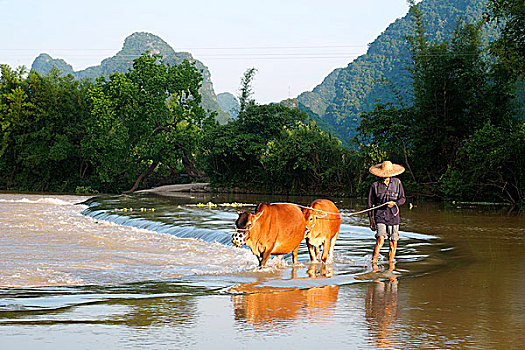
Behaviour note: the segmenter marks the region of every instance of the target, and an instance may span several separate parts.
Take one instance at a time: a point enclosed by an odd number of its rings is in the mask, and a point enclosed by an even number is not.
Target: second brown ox
[[[332,201],[324,199],[317,199],[310,204],[309,208],[304,208],[303,211],[307,227],[307,231],[305,236],[311,260],[314,262],[318,261],[320,246],[324,244],[321,260],[324,262],[332,263],[335,243],[338,237],[341,221],[341,216],[338,209]]]

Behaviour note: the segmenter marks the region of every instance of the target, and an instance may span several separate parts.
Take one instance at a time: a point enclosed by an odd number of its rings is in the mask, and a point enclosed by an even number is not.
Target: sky
[[[256,102],[261,103],[277,102],[313,89],[334,69],[346,66],[357,57],[365,53],[368,45],[394,21],[407,13],[408,7],[406,0],[264,0],[259,1],[241,0],[171,0],[141,1],[92,0],[88,1],[60,0],[0,0],[0,63],[16,67],[23,65],[29,68],[39,53],[47,53],[54,58],[64,59],[76,71],[100,64],[103,59],[115,55],[122,47],[125,38],[135,32],[148,32],[159,36],[177,51],[189,52],[209,68],[216,93],[230,92],[238,96],[241,77],[246,70],[253,67],[258,70],[252,85]]]

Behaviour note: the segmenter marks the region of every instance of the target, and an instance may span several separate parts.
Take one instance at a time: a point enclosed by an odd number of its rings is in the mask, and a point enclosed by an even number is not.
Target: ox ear
[[[256,214],[249,214],[249,219],[250,225],[252,225],[261,217],[264,212],[264,210]]]
[[[303,214],[303,215],[305,219],[309,217],[310,216],[312,211],[311,210],[310,208],[303,208],[301,209]]]

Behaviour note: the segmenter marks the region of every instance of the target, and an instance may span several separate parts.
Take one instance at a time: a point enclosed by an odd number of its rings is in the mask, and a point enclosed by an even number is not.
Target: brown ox
[[[319,254],[320,246],[324,244],[323,252],[321,257],[322,261],[332,263],[333,259],[334,246],[338,236],[341,222],[341,216],[338,209],[332,201],[324,199],[317,199],[311,203],[309,208],[304,208],[303,212],[306,223],[306,234],[305,236],[311,260],[317,262],[317,258]]]
[[[296,264],[299,245],[303,239],[306,227],[306,223],[302,211],[298,206],[291,204],[259,204],[255,214],[241,212],[236,222],[236,232],[232,238],[232,243],[237,246],[247,245],[259,261],[259,266],[264,266],[267,262],[271,255],[281,255],[293,252],[293,263]]]

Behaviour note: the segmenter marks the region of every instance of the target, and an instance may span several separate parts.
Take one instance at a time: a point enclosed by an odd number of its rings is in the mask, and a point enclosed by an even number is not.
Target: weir
[[[47,310],[118,300],[176,297],[186,295],[211,295],[278,292],[322,288],[326,286],[343,286],[375,280],[388,280],[392,278],[412,278],[445,268],[454,258],[456,250],[432,235],[402,231],[398,260],[399,268],[392,273],[386,273],[387,265],[380,264],[380,272],[371,272],[370,255],[374,240],[367,226],[356,225],[356,218],[344,217],[336,247],[334,265],[310,264],[306,246],[301,242],[299,254],[299,265],[292,266],[290,261],[271,260],[266,268],[259,269],[251,250],[232,247],[231,240],[238,209],[220,205],[216,207],[197,206],[185,199],[170,200],[145,195],[101,196],[85,200],[80,197],[51,197],[16,195],[0,195],[0,207],[10,220],[9,232],[13,240],[4,240],[5,268],[0,273],[0,286],[8,286],[10,290],[0,289],[7,298],[0,298],[0,311]],[[38,244],[38,250],[17,250],[20,245],[29,247]]]

